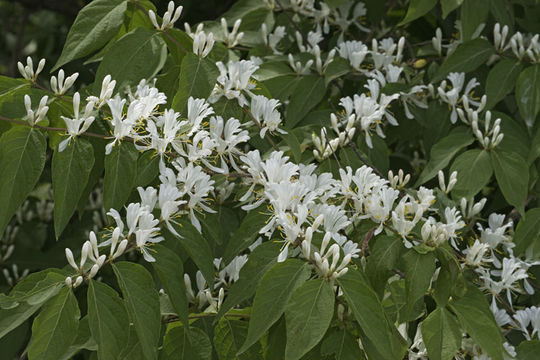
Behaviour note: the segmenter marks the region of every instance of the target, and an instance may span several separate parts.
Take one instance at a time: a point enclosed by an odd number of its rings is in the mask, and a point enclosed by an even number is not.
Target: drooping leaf
[[[285,360],[295,360],[299,359],[316,345],[322,339],[328,328],[332,319],[334,312],[334,294],[332,285],[323,279],[319,278],[308,281],[295,290],[290,299],[285,310],[285,314],[287,333],[287,341],[285,355]]]
[[[464,72],[466,73],[474,70],[487,61],[494,53],[494,49],[492,44],[486,40],[481,38],[477,38],[460,44],[454,52],[445,60],[431,81],[434,83],[441,81],[451,72]]]
[[[456,317],[444,308],[436,308],[421,324],[421,329],[422,337],[427,348],[430,359],[437,360],[449,360],[453,359],[455,354],[461,346],[462,335],[460,327]]]
[[[306,263],[296,259],[289,259],[283,262],[275,264],[262,278],[257,288],[256,292],[246,340],[239,351],[241,353],[247,349],[254,343],[281,317],[290,298],[294,290],[303,284],[308,278],[311,272],[309,267]]]
[[[493,172],[489,154],[486,150],[473,149],[465,152],[458,156],[454,161],[450,169],[450,173],[457,171],[457,182],[452,191],[452,196],[459,199],[462,197],[468,198],[472,197],[480,191],[490,180]]]
[[[183,277],[184,272],[182,260],[172,251],[165,247],[159,244],[155,244],[153,250],[155,250],[154,256],[156,260],[152,264],[162,283],[176,312],[183,324],[188,324],[188,300],[186,296],[187,293]]]
[[[0,136],[0,205],[0,234],[3,233],[12,216],[33,189],[40,177],[45,164],[46,154],[46,141],[44,136],[39,130],[21,126],[15,126]]]
[[[502,335],[499,328],[489,307],[488,301],[480,290],[470,283],[464,296],[458,299],[453,299],[449,304],[452,310],[457,316],[461,325],[472,338],[482,349],[486,353],[494,360],[503,360],[503,355]]]
[[[401,337],[392,330],[393,326],[386,317],[384,309],[376,293],[369,285],[363,274],[358,271],[350,270],[343,276],[338,278],[338,282],[344,294],[348,304],[367,339],[372,343],[378,353],[385,359],[402,359],[406,350],[406,345]]]
[[[524,205],[527,197],[529,178],[529,167],[526,161],[516,153],[510,153],[494,149],[490,152],[492,164],[498,184],[504,197],[508,203],[514,206],[522,213],[524,213]]]
[[[133,188],[137,173],[137,164],[138,152],[132,143],[125,141],[118,145],[113,147],[111,153],[105,157],[105,172],[103,190],[104,207],[107,211],[112,208],[120,210],[127,200]]]
[[[486,94],[487,98],[486,109],[491,109],[500,101],[513,90],[522,68],[522,64],[520,61],[512,59],[503,59],[494,66],[489,72],[486,83]]]
[[[202,330],[196,327],[191,327],[188,333],[182,325],[176,326],[168,330],[164,338],[160,359],[167,360],[212,360],[212,345],[206,333]]]
[[[135,328],[143,354],[146,359],[157,359],[157,347],[160,336],[161,318],[159,306],[159,297],[154,285],[152,277],[148,271],[142,266],[138,264],[130,262],[119,262],[113,265],[114,272],[123,295],[126,308]]]
[[[272,242],[265,242],[259,246],[249,255],[246,264],[240,269],[239,278],[231,287],[216,317],[218,319],[222,316],[234,306],[250,298],[254,295],[260,281],[263,276],[277,261],[277,254],[279,254],[280,244]]]
[[[118,359],[122,350],[128,342],[128,334],[126,330],[129,326],[129,319],[123,302],[116,291],[107,285],[98,281],[91,280],[89,284],[87,295],[89,328],[93,338],[97,342],[98,346],[97,352],[99,360],[112,359],[110,360]]]
[[[56,360],[62,356],[67,350],[76,337],[79,324],[80,313],[77,302],[71,288],[64,287],[58,294],[47,302],[44,308],[36,318],[32,326],[32,337],[28,351],[28,358],[31,360]]]
[[[88,55],[104,46],[117,33],[123,22],[128,1],[124,0],[94,0],[80,10],[69,32],[61,54],[53,69],[54,70],[71,61]]]
[[[200,58],[192,53],[188,53],[183,60],[181,66],[178,89],[172,103],[172,108],[186,115],[187,105],[189,97],[198,98],[207,98],[213,89],[219,73],[215,64],[207,58]]]
[[[74,213],[81,196],[86,186],[94,161],[93,146],[86,140],[81,138],[73,141],[60,153],[57,149],[54,153],[52,163],[52,179],[54,195],[54,219],[55,235],[58,238],[68,223]]]
[[[520,74],[516,84],[516,100],[520,113],[528,127],[532,127],[534,124],[537,116],[540,111],[540,64],[536,64],[526,68]]]
[[[285,121],[285,126],[290,129],[294,128],[308,113],[312,109],[322,100],[326,91],[324,80],[324,78],[316,75],[306,75],[298,83],[293,94],[292,95],[287,110],[287,115]]]
[[[117,88],[123,89],[127,85],[136,85],[142,79],[152,79],[164,65],[166,58],[166,46],[164,42],[157,32],[142,27],[138,27],[133,31],[128,33],[122,37],[104,54],[103,59],[98,68],[94,85],[96,92],[100,91],[103,78],[107,75],[111,75],[112,79],[117,80]]]

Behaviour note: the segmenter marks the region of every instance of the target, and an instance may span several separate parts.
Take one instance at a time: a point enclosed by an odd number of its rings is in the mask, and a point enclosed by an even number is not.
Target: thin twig
[[[38,125],[32,125],[25,121],[13,119],[2,116],[0,116],[0,120],[9,122],[29,127],[32,127],[37,128],[42,130],[60,132],[66,132],[67,130],[68,129],[62,128],[50,127]],[[105,139],[110,139],[111,137],[106,135],[89,132],[85,132],[80,134],[81,135]]]

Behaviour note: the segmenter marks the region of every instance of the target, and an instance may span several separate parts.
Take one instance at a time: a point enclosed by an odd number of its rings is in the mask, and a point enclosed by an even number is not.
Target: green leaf
[[[62,356],[67,350],[76,337],[79,324],[80,313],[77,302],[71,288],[65,287],[53,298],[46,303],[45,307],[36,318],[32,326],[32,338],[28,350],[28,356],[30,360],[36,359],[43,360],[56,360]]]
[[[182,325],[169,328],[164,338],[160,359],[165,360],[212,360],[212,345],[206,333],[202,330],[195,327],[191,327],[188,333]]]
[[[512,59],[502,59],[489,72],[486,83],[486,94],[487,98],[486,109],[490,109],[492,108],[507,95],[512,91],[515,85],[522,68],[522,64],[520,61]]]
[[[107,285],[98,281],[90,280],[87,294],[89,327],[93,338],[97,343],[98,347],[97,351],[99,360],[109,359],[113,360],[118,359],[122,350],[128,342],[128,334],[126,330],[129,326],[129,319],[123,302],[116,291]]]
[[[516,85],[516,100],[520,113],[528,127],[532,127],[534,124],[537,116],[540,111],[540,64],[536,64],[526,68],[519,76]]]
[[[253,74],[253,78],[254,78],[258,81],[265,81],[279,76],[290,75],[294,74],[288,64],[282,61],[268,61],[262,63],[259,67],[257,71]]]
[[[460,44],[457,48],[442,64],[431,81],[433,83],[441,81],[451,72],[471,72],[487,61],[494,53],[494,49],[491,43],[486,40],[481,38],[477,38]]]
[[[181,236],[177,238],[182,246],[204,276],[209,286],[212,288],[214,281],[214,268],[213,261],[214,257],[210,246],[207,241],[190,222],[185,220],[180,222],[180,224],[172,224],[173,228]]]
[[[334,312],[334,294],[332,285],[324,279],[319,278],[308,281],[294,291],[287,305],[285,312],[287,335],[287,341],[285,353],[285,359],[290,360],[294,360],[299,359],[318,343],[322,339],[328,328],[332,319]]]
[[[260,281],[263,276],[277,261],[277,254],[279,254],[281,244],[269,241],[264,243],[259,246],[249,255],[246,263],[241,269],[239,273],[239,279],[231,287],[216,317],[218,319],[236,305],[250,298],[254,295]]]
[[[451,12],[457,8],[462,4],[464,0],[441,0],[441,4],[443,13],[443,19],[445,19],[448,15]]]
[[[432,146],[430,153],[430,160],[420,175],[415,185],[417,187],[423,184],[437,175],[438,171],[444,169],[450,162],[455,155],[462,149],[471,144],[474,140],[469,131],[461,126],[452,130],[449,135],[445,137]]]
[[[495,20],[501,24],[501,26],[508,25],[510,34],[514,32],[514,17],[513,6],[506,0],[490,0],[489,9]]]
[[[367,339],[371,342],[379,354],[385,359],[402,359],[407,347],[402,338],[391,328],[395,327],[388,321],[383,307],[376,293],[369,285],[363,274],[357,270],[350,269],[344,276],[338,278],[338,282],[345,296],[347,302]]]
[[[135,182],[135,186],[139,186],[144,187],[149,185],[154,179],[158,177],[159,173],[159,164],[160,158],[156,154],[151,151],[146,151],[142,153],[137,162],[137,174]]]
[[[107,211],[112,208],[119,210],[126,203],[133,188],[137,173],[137,164],[138,152],[132,143],[125,141],[118,145],[114,146],[110,154],[105,157],[105,169],[103,197],[104,201],[104,209]]]
[[[247,337],[245,342],[239,351],[240,354],[247,349],[253,344],[281,317],[290,298],[294,290],[300,286],[309,278],[311,271],[308,265],[304,262],[297,259],[289,259],[283,262],[275,264],[262,278],[257,288],[253,304]]]
[[[72,343],[68,349],[59,360],[70,360],[74,358],[77,353],[81,350],[86,349],[92,351],[98,351],[98,346],[96,342],[92,337],[89,326],[88,316],[84,316],[79,322],[79,325],[76,338]]]
[[[494,149],[490,152],[491,156],[491,160],[497,182],[506,201],[517,208],[523,215],[524,212],[524,207],[528,192],[529,174],[529,168],[526,161],[516,153],[510,153]]]
[[[461,19],[462,35],[462,39],[465,41],[471,40],[473,34],[477,29],[480,24],[485,23],[489,12],[489,0],[462,0],[462,4],[460,9]],[[489,96],[488,99],[489,102]]]
[[[152,265],[158,275],[160,280],[164,287],[175,310],[183,324],[188,324],[188,300],[186,295],[187,293],[183,277],[184,272],[182,260],[174,252],[159,244],[155,244],[153,248],[155,251],[154,256],[156,260]]]
[[[46,158],[46,141],[44,135],[38,130],[31,128],[20,126],[15,126],[0,136],[0,205],[0,234],[2,234],[13,215],[29,194],[33,189],[40,177],[44,167]]]
[[[459,199],[462,197],[471,198],[476,194],[490,181],[493,171],[488,151],[475,149],[464,152],[455,159],[450,169],[450,173],[457,170],[457,182],[452,191],[453,198]]]
[[[33,273],[27,276],[15,285],[9,296],[5,296],[4,294],[0,294],[0,307],[7,309],[15,307],[21,303],[25,302],[31,305],[40,305],[56,294],[65,283],[66,274],[59,269],[51,268],[39,272]]]
[[[323,340],[321,348],[321,355],[326,356],[334,355],[336,360],[353,360],[364,359],[358,343],[346,330],[339,330],[333,332]]]
[[[462,335],[460,327],[458,322],[454,315],[444,308],[436,308],[421,324],[421,331],[424,342],[428,351],[429,358],[435,360],[451,360],[454,356],[461,346]]]
[[[377,293],[381,299],[388,279],[393,274],[392,270],[398,262],[403,248],[402,240],[398,238],[389,236],[380,236],[375,239],[375,245],[371,248],[371,252],[366,265],[366,275]]]
[[[268,216],[254,209],[253,211],[248,212],[246,216],[243,219],[239,227],[233,232],[227,245],[223,257],[223,261],[228,264],[234,257],[251,245],[259,235],[259,231],[265,224],[268,218]]]
[[[288,129],[292,129],[298,123],[307,115],[309,111],[315,107],[323,98],[326,92],[326,89],[323,77],[315,75],[305,75],[298,83],[293,94],[292,95],[287,110],[287,114],[285,124]]]
[[[540,351],[540,340],[532,340],[530,341],[524,341],[520,343],[516,350],[517,354],[516,360],[536,360]]]
[[[516,245],[514,251],[514,255],[522,255],[532,244],[533,248],[533,258],[540,254],[540,232],[540,208],[534,208],[527,211],[524,217],[522,217],[516,229],[513,239],[513,241]]]
[[[35,313],[40,308],[42,304],[32,305],[25,303],[23,303],[13,308],[7,309],[0,309],[0,339],[18,327]]]
[[[488,301],[480,290],[473,285],[469,284],[466,292],[462,298],[454,299],[450,302],[450,307],[457,316],[461,324],[466,331],[472,338],[482,349],[486,353],[494,360],[502,360],[503,349],[501,332],[488,305]]]
[[[420,314],[415,312],[415,306],[418,301],[423,302],[423,298],[430,284],[435,268],[435,256],[433,252],[429,252],[425,254],[421,254],[411,248],[404,256],[405,272],[405,291],[406,295],[405,316],[405,320],[412,321],[416,319]]]
[[[161,320],[159,305],[159,297],[154,285],[152,277],[148,271],[142,266],[138,264],[129,262],[120,262],[113,265],[114,272],[123,295],[126,308],[134,325],[144,357],[149,360],[153,359],[157,359],[157,348],[160,336]]]
[[[166,45],[157,32],[142,27],[138,27],[133,31],[120,38],[104,55],[103,59],[98,68],[94,84],[94,91],[99,92],[101,88],[103,78],[109,74],[113,79],[117,81],[117,88],[122,89],[127,85],[135,85],[142,79],[150,79],[154,77],[164,65],[166,59],[167,51]]]
[[[213,89],[219,74],[217,67],[213,62],[206,58],[200,58],[192,53],[188,53],[182,61],[179,80],[178,90],[172,102],[172,108],[186,115],[188,101],[189,97],[198,98],[207,98]]]
[[[70,29],[60,57],[52,70],[58,69],[61,66],[71,61],[88,55],[104,46],[118,31],[123,22],[128,1],[124,0],[94,0],[80,10],[73,24]]]
[[[54,153],[52,161],[52,179],[54,194],[54,225],[56,238],[58,238],[68,223],[76,209],[81,196],[86,186],[94,161],[93,148],[91,144],[84,139],[77,139],[71,142],[61,153],[57,149]]]
[[[345,59],[340,57],[336,57],[327,67],[324,73],[325,79],[325,86],[327,86],[331,81],[340,77],[348,73],[351,69],[350,63]]]
[[[437,0],[411,0],[409,4],[405,18],[398,25],[403,25],[419,18],[426,14],[437,4]]]
[[[247,351],[240,355],[236,355],[241,345],[245,342],[248,327],[248,323],[246,321],[236,320],[232,320],[225,317],[219,320],[219,322],[215,329],[213,341],[219,360],[231,360],[238,359],[253,360],[262,359],[260,343],[257,343],[250,347]]]

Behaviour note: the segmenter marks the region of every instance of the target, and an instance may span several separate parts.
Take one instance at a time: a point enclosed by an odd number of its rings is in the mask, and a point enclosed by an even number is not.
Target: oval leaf
[[[113,147],[111,153],[105,157],[105,169],[103,197],[104,201],[104,207],[107,212],[110,208],[119,209],[126,203],[133,188],[137,173],[137,164],[138,152],[133,144],[127,141]]]
[[[452,196],[458,199],[462,197],[471,198],[476,194],[488,183],[491,178],[493,171],[488,152],[484,150],[473,149],[475,150],[468,150],[457,157],[450,168],[450,172],[457,171],[457,182],[452,191]]]

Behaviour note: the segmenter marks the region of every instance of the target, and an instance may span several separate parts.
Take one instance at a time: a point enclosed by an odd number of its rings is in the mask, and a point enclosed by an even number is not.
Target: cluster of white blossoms
[[[515,56],[520,60],[523,60],[525,56],[533,63],[540,63],[540,49],[539,34],[524,34],[517,32],[508,39],[507,38],[509,29],[507,25],[502,26],[498,23],[496,23],[493,30],[493,34],[494,46],[499,53],[502,53],[510,49]]]

